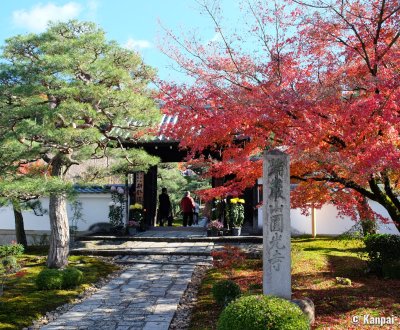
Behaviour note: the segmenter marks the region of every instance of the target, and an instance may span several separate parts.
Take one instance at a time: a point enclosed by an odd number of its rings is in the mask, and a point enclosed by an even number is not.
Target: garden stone
[[[300,307],[300,308],[303,312],[308,318],[311,325],[314,324],[315,320],[315,308],[314,304],[312,300],[306,297],[307,298],[301,299],[295,299],[291,300],[292,302],[293,303]]]

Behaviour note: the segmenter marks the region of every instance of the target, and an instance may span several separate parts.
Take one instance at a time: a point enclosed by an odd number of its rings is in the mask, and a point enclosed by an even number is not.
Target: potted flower
[[[207,236],[209,236],[213,237],[218,236],[218,235],[223,228],[223,224],[221,221],[217,220],[212,220],[207,226]]]
[[[129,220],[127,226],[129,235],[132,236],[136,234],[137,232],[138,227],[139,229],[140,223],[138,222],[133,220]]]
[[[244,220],[244,206],[245,200],[240,198],[232,198],[227,205],[227,214],[229,221],[230,225],[232,228],[232,235],[235,236],[240,236],[241,232],[241,228],[243,224]]]
[[[144,225],[143,220],[144,220],[143,211],[143,207],[141,204],[137,203],[134,204],[129,206],[129,220],[135,222],[139,225],[135,228],[138,230],[142,230],[143,228],[142,226]]]

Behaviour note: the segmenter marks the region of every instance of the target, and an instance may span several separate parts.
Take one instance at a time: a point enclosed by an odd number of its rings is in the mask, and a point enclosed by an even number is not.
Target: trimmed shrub
[[[1,264],[3,272],[4,272],[9,274],[17,271],[21,268],[20,267],[18,263],[17,260],[14,256],[10,255],[1,259]]]
[[[396,261],[392,263],[388,263],[384,264],[382,270],[383,276],[388,278],[395,279],[400,279],[400,261]]]
[[[0,245],[0,258],[3,258],[9,256],[17,256],[23,254],[24,250],[24,246],[21,244],[9,244],[5,245]]]
[[[239,286],[233,281],[229,280],[224,280],[218,282],[213,285],[212,289],[212,293],[214,298],[219,305],[224,307],[237,298],[241,295],[241,291]]]
[[[219,318],[217,326],[217,330],[240,330],[244,329],[249,330],[283,330],[306,330],[310,329],[309,322],[306,316],[297,305],[281,298],[270,296],[256,295],[242,297],[232,302],[224,309]]]
[[[39,290],[52,290],[61,289],[63,284],[63,271],[56,269],[43,269],[38,275],[36,279],[36,284]]]
[[[364,240],[366,247],[366,251],[369,257],[369,265],[372,271],[379,274],[383,275],[383,268],[395,262],[400,261],[400,255],[398,252],[400,249],[400,236],[396,235],[384,234],[374,234],[372,235],[368,235]]]
[[[73,288],[77,286],[82,282],[83,278],[83,273],[79,270],[76,268],[71,267],[67,268],[62,272],[63,280],[62,288],[66,289],[71,288]]]

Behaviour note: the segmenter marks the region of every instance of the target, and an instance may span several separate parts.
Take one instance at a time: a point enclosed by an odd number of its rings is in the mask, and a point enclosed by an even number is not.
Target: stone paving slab
[[[161,244],[153,245],[148,246],[147,242],[135,242],[131,245],[126,243],[117,245],[109,244],[97,244],[89,242],[85,242],[86,247],[73,250],[72,254],[115,255],[124,255],[126,261],[133,263],[139,261],[147,262],[146,259],[152,261],[159,257],[162,260],[167,260],[168,263],[172,263],[175,257],[175,263],[179,263],[179,259],[183,263],[187,262],[189,257],[195,258],[192,260],[197,262],[196,258],[200,259],[207,256],[211,256],[211,251],[223,249],[224,245],[231,245],[236,246],[243,250],[246,253],[256,257],[262,257],[262,243],[237,243],[199,242],[187,243],[189,242],[179,243],[169,243],[165,242]],[[169,256],[169,259],[165,259],[164,256]],[[169,246],[168,244],[174,244],[173,246]]]

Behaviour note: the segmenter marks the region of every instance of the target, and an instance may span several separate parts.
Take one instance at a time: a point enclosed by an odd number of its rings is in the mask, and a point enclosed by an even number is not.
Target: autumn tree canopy
[[[267,148],[283,147],[290,155],[292,179],[300,183],[292,196],[293,207],[320,206],[327,201],[335,203],[343,214],[358,216],[357,205],[364,205],[362,217],[372,217],[371,209],[365,207],[365,198],[378,202],[387,210],[390,217],[400,229],[400,213],[399,190],[400,168],[399,106],[400,88],[399,70],[400,52],[399,48],[400,0],[367,0],[319,0],[243,1],[243,14],[249,23],[248,30],[229,34],[224,28],[224,18],[216,3],[204,2],[202,7],[219,34],[219,41],[206,43],[196,38],[179,37],[166,30],[170,43],[162,49],[194,80],[192,84],[181,85],[165,82],[160,84],[166,111],[179,115],[179,126],[170,135],[182,138],[182,145],[196,152],[212,148],[221,150],[222,162],[212,162],[210,173],[221,176],[235,173],[235,179],[223,187],[212,191],[214,195],[238,192],[247,186],[251,186],[261,174],[260,152]]]

